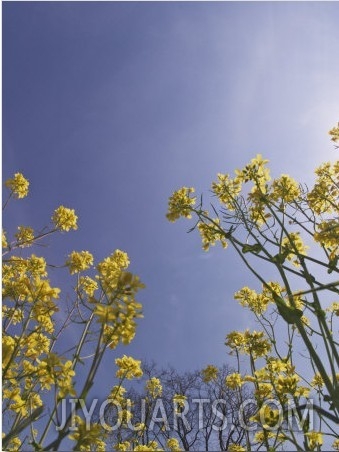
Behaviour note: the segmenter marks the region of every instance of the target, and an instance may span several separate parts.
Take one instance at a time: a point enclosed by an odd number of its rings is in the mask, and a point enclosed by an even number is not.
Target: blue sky
[[[46,252],[57,265],[63,263],[70,251],[89,249],[99,261],[118,248],[129,252],[132,268],[148,286],[139,296],[144,305],[144,316],[133,344],[120,352],[189,370],[210,363],[221,364],[229,359],[223,341],[228,331],[253,326],[252,317],[233,302],[233,293],[245,285],[259,286],[248,275],[231,250],[212,249],[209,255],[202,251],[198,234],[186,234],[189,222],[168,223],[165,217],[168,195],[184,184],[206,193],[218,172],[232,172],[260,152],[270,160],[273,174],[288,173],[301,180],[311,183],[313,168],[325,160],[337,158],[326,132],[338,121],[339,103],[339,29],[339,4],[334,2],[64,2],[3,2],[3,179],[21,170],[31,182],[31,196],[13,205],[3,219],[5,228],[20,223],[40,227],[47,223],[54,209],[61,204],[74,208],[79,216],[79,230],[56,238]],[[108,376],[115,372],[111,354],[105,362],[104,374]]]

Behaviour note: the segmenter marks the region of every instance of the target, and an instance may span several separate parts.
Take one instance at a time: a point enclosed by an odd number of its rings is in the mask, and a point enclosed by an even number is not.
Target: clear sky
[[[323,161],[337,158],[326,132],[339,120],[339,4],[335,2],[135,2],[3,2],[3,179],[20,170],[31,182],[31,196],[12,207],[3,225],[24,224],[39,228],[47,223],[54,209],[62,204],[75,209],[79,217],[79,230],[53,240],[53,246],[44,250],[56,264],[62,264],[71,250],[89,250],[100,260],[118,248],[128,252],[134,270],[148,286],[139,296],[144,305],[144,316],[133,344],[120,352],[189,370],[210,363],[221,364],[229,359],[224,344],[225,335],[231,330],[253,326],[252,318],[232,300],[234,292],[245,285],[259,286],[248,275],[231,250],[212,249],[208,255],[202,251],[198,234],[186,234],[189,222],[168,223],[165,217],[169,195],[182,185],[193,186],[207,194],[217,172],[232,172],[260,152],[270,160],[273,174],[288,173],[298,179],[311,182],[313,168]],[[105,362],[105,374],[112,376],[114,369],[112,355]]]

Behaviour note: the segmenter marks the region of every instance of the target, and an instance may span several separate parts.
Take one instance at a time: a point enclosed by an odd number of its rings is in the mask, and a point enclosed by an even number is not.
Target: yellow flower
[[[178,440],[175,438],[171,438],[167,440],[167,444],[166,444],[168,448],[171,452],[179,452],[181,451]]]
[[[332,312],[337,316],[339,316],[339,303],[337,302],[333,302],[326,310],[326,311],[331,312]]]
[[[208,383],[209,382],[216,379],[218,375],[218,368],[212,365],[208,365],[206,368],[201,371],[202,377],[204,382]]]
[[[298,267],[300,266],[299,258],[299,254],[302,255],[306,255],[306,251],[308,246],[304,245],[299,232],[293,233],[292,231],[288,236],[284,237],[281,244],[282,254],[284,254],[288,260],[292,261],[295,266]]]
[[[332,444],[332,448],[336,451],[339,451],[339,439],[336,439]]]
[[[183,408],[185,406],[185,402],[187,399],[188,398],[184,395],[179,394],[175,394],[173,398],[173,402],[177,405],[177,407]]]
[[[116,287],[122,274],[122,271],[128,267],[130,263],[127,253],[120,250],[116,250],[112,255],[106,258],[97,265],[97,269],[99,274],[99,278],[104,290],[109,292]]]
[[[263,400],[266,398],[271,398],[273,389],[272,384],[268,383],[258,383],[258,385],[255,391],[255,396],[262,400]]]
[[[182,187],[182,188],[173,193],[169,199],[168,206],[168,212],[166,216],[169,221],[174,222],[182,216],[187,218],[191,218],[191,210],[195,204],[196,199],[195,197],[191,198],[190,195],[195,192],[194,188]]]
[[[290,394],[294,395],[297,388],[297,383],[299,382],[300,378],[297,374],[294,373],[293,375],[280,375],[277,379],[276,384],[276,388],[277,392],[281,395],[286,394]]]
[[[338,122],[338,126],[334,127],[329,131],[329,135],[333,138],[330,139],[335,142],[339,141],[339,124]]]
[[[160,451],[163,449],[160,449],[158,444],[156,441],[152,441],[145,445],[140,444],[136,446],[135,445],[134,451],[138,452],[143,451]]]
[[[151,379],[146,382],[146,389],[152,398],[161,397],[162,393],[162,386],[159,379],[155,377],[152,377]]]
[[[292,178],[288,175],[284,174],[279,178],[274,180],[272,184],[272,190],[271,196],[273,200],[278,201],[291,202],[298,199],[300,195],[300,189],[298,183]]]
[[[8,247],[8,243],[6,238],[6,234],[3,228],[2,231],[2,248],[6,248]]]
[[[339,210],[339,206],[338,202],[339,192],[338,184],[339,180],[339,163],[338,161],[332,164],[329,162],[324,163],[319,167],[317,168],[315,172],[317,176],[316,182],[312,190],[307,195],[308,202],[310,206],[316,214],[332,213],[333,212],[338,214]]]
[[[9,452],[16,452],[20,450],[21,448],[22,443],[20,439],[17,437],[15,437],[11,439],[9,443],[6,447],[6,450]]]
[[[118,404],[122,405],[124,404],[126,400],[124,397],[126,390],[123,386],[119,385],[120,386],[115,386],[113,387],[109,396],[109,399]]]
[[[311,384],[312,387],[315,387],[319,389],[324,386],[324,382],[322,376],[318,373],[316,374],[315,374],[310,384]]]
[[[130,443],[128,441],[124,441],[119,443],[118,443],[114,445],[114,450],[122,452],[125,452],[130,450]]]
[[[75,214],[75,213],[74,209],[67,208],[63,206],[59,206],[54,212],[53,217],[52,215],[52,220],[56,228],[61,230],[62,231],[68,231],[72,229],[76,230],[78,228],[77,223],[77,218],[78,218]]]
[[[265,441],[265,439],[267,439],[271,438],[275,436],[275,433],[274,433],[270,431],[258,431],[254,436],[254,442],[258,442],[261,443]]]
[[[234,298],[239,301],[240,305],[247,307],[256,314],[259,315],[263,314],[266,310],[268,304],[272,301],[270,297],[265,293],[261,294],[257,294],[257,292],[247,287],[244,287],[239,291],[235,293]]]
[[[93,265],[93,255],[87,251],[78,252],[74,251],[69,255],[68,261],[67,259],[66,264],[69,268],[71,274],[77,273],[83,271],[87,269],[92,265]]]
[[[116,377],[119,378],[125,378],[129,379],[138,378],[142,376],[143,372],[141,368],[141,361],[125,355],[121,358],[117,358],[115,361],[116,364],[119,368],[117,372],[116,373]]]
[[[83,290],[89,297],[93,297],[94,293],[98,288],[98,286],[97,282],[88,276],[81,276],[79,279],[79,284],[78,289]]]
[[[77,450],[84,451],[92,450],[92,447],[95,447],[95,450],[100,451],[105,451],[105,443],[102,439],[106,436],[101,425],[97,423],[90,424],[89,428],[87,428],[87,422],[86,422],[78,416],[75,416],[77,427],[76,431],[72,432],[68,437],[75,442],[77,446]]]
[[[329,221],[324,221],[318,224],[316,232],[314,234],[314,240],[319,243],[330,251],[330,259],[334,259],[339,253],[339,222],[336,220],[327,220]]]
[[[225,174],[217,173],[218,182],[212,182],[212,190],[222,204],[224,204],[229,210],[233,211],[235,208],[235,201],[236,197],[240,194],[242,186],[241,183],[241,178],[237,177],[233,179],[230,178],[229,174]]]
[[[266,193],[266,186],[267,182],[271,179],[269,169],[265,165],[270,161],[266,159],[263,159],[261,154],[257,154],[255,158],[251,159],[250,163],[241,170],[237,170],[236,173],[238,177],[242,182],[246,182],[250,181],[254,182],[255,186],[263,193]]]
[[[242,446],[238,444],[233,443],[229,445],[227,450],[229,451],[227,452],[246,452],[246,449]]]
[[[245,354],[252,355],[253,359],[256,359],[267,355],[270,350],[272,346],[269,340],[265,337],[263,332],[251,331],[247,330],[243,333],[235,331],[230,333],[226,336],[227,340],[225,344],[231,348],[239,351]]]
[[[203,248],[207,252],[210,246],[214,246],[217,241],[221,241],[220,242],[223,248],[227,248],[227,244],[224,233],[219,230],[218,225],[220,221],[217,217],[210,224],[199,222],[198,225],[198,229],[202,238]]]
[[[100,323],[106,324],[115,322],[118,313],[114,306],[110,305],[107,305],[97,304],[94,310],[94,314],[98,317],[97,321]]]
[[[310,450],[313,450],[317,448],[317,446],[321,446],[323,443],[323,436],[321,432],[311,431],[306,433],[305,434],[306,437],[307,435],[308,439]]]
[[[227,376],[225,381],[226,385],[227,386],[231,389],[237,389],[241,388],[242,384],[243,384],[241,375],[238,373],[233,373]]]
[[[15,235],[15,236],[17,240],[17,244],[22,247],[27,247],[31,246],[34,239],[34,231],[32,228],[23,226],[18,226],[18,231]]]
[[[29,181],[20,173],[16,173],[12,179],[8,179],[5,183],[5,184],[12,192],[17,198],[23,198],[27,196],[28,195]]]

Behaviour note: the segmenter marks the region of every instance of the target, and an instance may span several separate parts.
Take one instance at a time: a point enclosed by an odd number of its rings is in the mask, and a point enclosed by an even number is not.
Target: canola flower
[[[150,396],[150,397],[154,398],[161,397],[163,389],[161,384],[160,379],[156,378],[157,377],[153,377],[147,381],[146,384],[146,389]]]
[[[272,398],[284,404],[293,399],[297,407],[305,405],[305,400],[316,392],[323,401],[323,411],[318,413],[325,423],[338,417],[339,403],[337,395],[339,363],[338,342],[335,320],[339,312],[336,300],[328,307],[322,307],[322,294],[337,292],[338,282],[339,238],[339,161],[322,163],[315,171],[315,184],[309,188],[300,184],[289,175],[284,174],[272,180],[268,166],[268,161],[259,154],[242,168],[236,170],[233,177],[226,173],[218,173],[216,181],[212,183],[212,192],[221,207],[212,206],[213,216],[205,210],[202,201],[198,208],[185,201],[185,211],[177,209],[174,216],[169,203],[169,214],[172,222],[181,217],[194,217],[195,224],[191,230],[196,229],[200,234],[203,249],[207,251],[219,241],[225,248],[232,246],[250,271],[262,284],[262,292],[246,286],[237,291],[234,298],[242,305],[254,313],[262,331],[232,331],[227,334],[225,343],[237,358],[239,367],[243,358],[239,355],[248,355],[252,374],[243,376],[238,372],[228,376],[224,384],[232,389],[238,389],[245,383],[253,385],[254,394],[259,407]],[[278,412],[267,409],[262,412],[263,430],[255,435],[254,441],[269,447],[277,447],[284,442],[299,447],[298,440],[290,431],[285,435],[281,428],[274,432],[266,431],[277,419]],[[295,365],[299,360],[295,355],[295,343],[301,341],[304,352],[316,373],[311,380],[297,371]],[[302,446],[312,450],[320,450],[324,442],[322,432],[310,431],[305,427]],[[270,265],[280,280],[273,282],[266,281],[265,265]],[[335,126],[329,133],[334,142],[339,142],[339,127]],[[286,339],[283,344],[276,333],[286,327]],[[317,340],[323,341],[324,353],[318,353]],[[322,281],[324,269],[333,283],[328,284],[327,276]],[[332,444],[339,451],[339,440]],[[208,382],[210,378],[207,371],[203,376]],[[264,367],[258,368],[259,363],[265,362]]]
[[[54,212],[52,219],[56,229],[67,232],[72,229],[76,230],[78,228],[77,223],[78,216],[75,213],[74,209],[67,208],[63,206],[59,206]]]
[[[67,262],[66,260],[66,264],[69,268],[71,274],[78,273],[88,269],[93,265],[93,255],[87,251],[83,251],[79,252],[73,251],[69,256]]]
[[[119,368],[116,373],[116,377],[129,379],[138,378],[142,376],[143,372],[141,368],[141,361],[125,355],[121,358],[117,358],[115,361],[116,364]]]
[[[20,437],[24,434],[27,441],[32,443],[36,449],[59,447],[66,436],[73,442],[75,450],[85,451],[92,447],[105,451],[105,433],[98,424],[91,424],[89,430],[80,417],[76,417],[77,429],[70,433],[65,425],[59,432],[54,431],[56,438],[48,445],[45,440],[53,425],[58,423],[55,413],[59,410],[62,400],[76,397],[85,398],[96,374],[84,372],[82,380],[84,384],[82,391],[77,380],[78,366],[84,353],[83,346],[97,342],[96,353],[86,357],[92,359],[92,369],[96,369],[107,349],[114,348],[120,343],[129,343],[134,337],[136,330],[136,318],[141,317],[142,305],[135,300],[136,293],[144,286],[136,275],[126,271],[130,261],[127,254],[118,249],[94,268],[94,257],[89,251],[71,252],[66,261],[70,274],[82,273],[77,279],[73,304],[63,300],[60,288],[53,285],[49,277],[50,266],[42,256],[23,254],[20,249],[28,246],[33,247],[40,238],[59,232],[65,232],[77,229],[78,218],[73,209],[61,206],[54,211],[52,229],[44,228],[37,232],[28,226],[19,226],[14,236],[15,241],[9,242],[7,233],[2,230],[2,245],[9,257],[3,260],[2,276],[3,324],[2,349],[3,414],[7,427],[3,436],[3,447],[10,451],[19,450],[22,446]],[[72,325],[73,321],[77,322],[79,334],[78,342],[70,345],[70,350],[63,355],[55,347],[62,331]],[[116,362],[120,367],[116,374],[128,379],[142,376],[140,361],[125,356]],[[10,189],[10,196],[4,207],[8,205],[10,198],[24,198],[28,193],[28,182],[20,172],[4,183]],[[121,402],[121,421],[126,422],[132,417],[120,379],[112,390],[111,397]],[[92,277],[84,273],[89,270],[97,274]],[[36,421],[40,417],[39,428],[35,429]],[[62,316],[56,317],[57,311],[62,311]]]
[[[207,383],[216,379],[218,375],[218,369],[216,366],[212,365],[209,365],[201,371],[203,381]]]
[[[29,181],[24,177],[22,173],[15,173],[13,178],[9,179],[5,181],[5,186],[10,189],[12,194],[16,197],[20,199],[25,197],[28,195],[29,187]]]

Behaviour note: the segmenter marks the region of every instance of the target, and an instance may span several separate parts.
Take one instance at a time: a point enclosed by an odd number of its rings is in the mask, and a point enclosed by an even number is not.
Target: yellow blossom
[[[319,243],[330,251],[330,260],[334,258],[339,255],[339,224],[338,220],[331,219],[331,220],[321,222],[317,225],[317,229],[314,235],[314,240]]]
[[[233,373],[227,376],[225,381],[226,385],[227,386],[231,389],[237,389],[241,388],[242,384],[243,384],[241,375],[238,373]]]
[[[124,441],[119,443],[118,443],[114,445],[114,450],[116,451],[125,452],[130,450],[130,443],[128,441]]]
[[[284,174],[279,178],[274,180],[272,184],[272,191],[271,196],[273,200],[278,201],[282,201],[287,203],[292,202],[299,199],[300,193],[300,189],[298,184],[291,176]]]
[[[127,253],[120,250],[116,250],[112,255],[106,258],[97,265],[97,269],[99,274],[99,280],[100,280],[104,290],[111,290],[116,287],[122,274],[122,271],[128,267],[130,263]]]
[[[304,245],[299,232],[294,233],[292,232],[287,236],[283,238],[281,245],[281,252],[285,255],[288,260],[292,261],[295,266],[300,267],[300,262],[299,255],[306,255],[306,251],[308,246]]]
[[[98,286],[97,282],[88,276],[81,276],[79,279],[79,284],[78,289],[83,290],[89,297],[93,297],[94,293],[98,288]]]
[[[238,444],[234,443],[233,443],[229,445],[227,451],[230,452],[246,452],[246,449],[242,446]]]
[[[265,165],[269,162],[267,159],[263,159],[261,154],[257,154],[255,158],[251,159],[250,163],[245,166],[241,171],[237,170],[236,173],[239,179],[244,182],[252,181],[255,185],[262,193],[266,193],[266,186],[267,182],[271,179],[269,169]]]
[[[160,451],[163,449],[160,449],[158,443],[155,441],[150,441],[148,444],[144,445],[140,444],[136,446],[135,446],[134,450],[135,452],[148,451]]]
[[[235,293],[234,298],[239,301],[240,305],[247,307],[257,315],[262,315],[266,310],[269,303],[272,302],[271,296],[269,296],[265,293],[261,294],[257,294],[257,292],[247,287],[244,287],[239,291]]]
[[[271,431],[259,431],[255,433],[254,438],[254,442],[257,443],[261,443],[265,441],[265,439],[273,438],[275,435],[276,434]]]
[[[320,389],[320,388],[324,386],[324,382],[322,376],[318,373],[316,374],[315,374],[310,383],[312,387]]]
[[[126,390],[123,386],[119,385],[118,387],[117,385],[113,387],[110,393],[109,398],[111,400],[115,403],[122,405],[124,404],[126,399],[124,397]]]
[[[331,135],[331,140],[335,142],[339,141],[339,124],[338,122],[338,126],[333,127],[329,132],[330,137]]]
[[[337,316],[339,316],[339,303],[337,302],[333,302],[326,310],[326,311],[334,313]]]
[[[180,449],[179,443],[177,439],[175,438],[169,438],[166,444],[168,448],[171,452],[179,452],[183,449]]]
[[[208,223],[198,222],[198,229],[200,233],[203,245],[203,249],[207,252],[210,246],[214,246],[217,241],[221,241],[220,242],[223,248],[227,248],[227,243],[225,238],[225,234],[222,231],[218,226],[220,224],[220,220],[217,218],[212,221],[213,222]]]
[[[11,452],[16,452],[23,449],[21,449],[22,442],[21,442],[20,438],[16,437],[13,438],[12,437],[9,443],[6,447],[6,451]]]
[[[2,229],[2,248],[7,248],[8,246],[7,238],[6,237],[6,233],[4,229]]]
[[[15,235],[17,241],[17,245],[21,247],[28,247],[32,245],[33,244],[34,236],[34,231],[32,228],[23,226],[18,226],[18,231]]]
[[[239,351],[245,354],[252,355],[253,358],[256,359],[267,355],[270,350],[272,345],[269,340],[265,337],[263,332],[251,331],[247,330],[243,333],[234,331],[230,333],[226,336],[227,340],[225,344],[231,348]]]
[[[218,368],[212,365],[208,365],[206,368],[201,371],[203,381],[207,383],[216,379],[218,375]]]
[[[323,435],[321,432],[311,431],[304,434],[308,437],[308,441],[310,449],[311,450],[315,450],[317,447],[322,445],[323,443]]]
[[[87,269],[92,265],[93,265],[93,255],[87,251],[83,251],[79,252],[73,251],[69,256],[67,262],[66,260],[66,264],[69,268],[71,274],[77,273],[83,271]]]
[[[12,179],[10,179],[6,180],[5,184],[12,192],[17,198],[23,198],[27,196],[28,195],[29,181],[20,173],[16,173]]]
[[[161,397],[162,393],[162,386],[159,379],[155,377],[153,377],[147,381],[146,384],[146,389],[152,398]]]
[[[339,210],[338,198],[339,196],[339,161],[332,164],[329,162],[325,162],[316,169],[315,172],[317,176],[316,182],[312,190],[308,193],[307,197],[309,205],[316,214],[333,213],[338,214]]]
[[[235,201],[236,197],[240,194],[242,186],[241,181],[239,177],[232,179],[230,178],[229,174],[224,174],[218,173],[217,178],[218,176],[218,182],[213,182],[212,186],[212,190],[214,194],[218,197],[219,201],[227,207],[227,209],[233,211],[235,208]]]
[[[72,229],[76,230],[78,228],[77,223],[77,216],[75,213],[74,209],[67,208],[63,206],[59,206],[54,212],[53,217],[52,215],[52,220],[56,228],[61,230],[62,231],[68,231]]]
[[[168,206],[168,212],[166,216],[169,221],[174,222],[182,216],[187,218],[191,218],[191,209],[194,207],[196,199],[195,197],[191,198],[190,195],[195,192],[194,188],[182,187],[182,188],[173,193],[169,199]]]
[[[142,376],[143,372],[141,368],[141,361],[125,355],[121,358],[117,358],[115,361],[116,364],[119,368],[117,372],[116,373],[116,377],[119,378],[125,378],[129,379],[138,378]]]
[[[94,446],[96,447],[95,450],[100,451],[106,451],[106,446],[103,440],[106,435],[101,425],[97,423],[90,424],[89,429],[86,422],[78,416],[75,416],[76,426],[76,431],[72,432],[68,437],[75,442],[77,446],[77,450],[82,451],[86,451],[90,450]]]
[[[179,394],[175,394],[173,398],[173,402],[177,405],[177,407],[183,408],[185,405],[185,401],[186,403],[187,397],[185,395]]]
[[[258,383],[256,388],[255,391],[255,395],[261,400],[263,400],[267,398],[271,398],[272,396],[273,387],[271,383]]]

